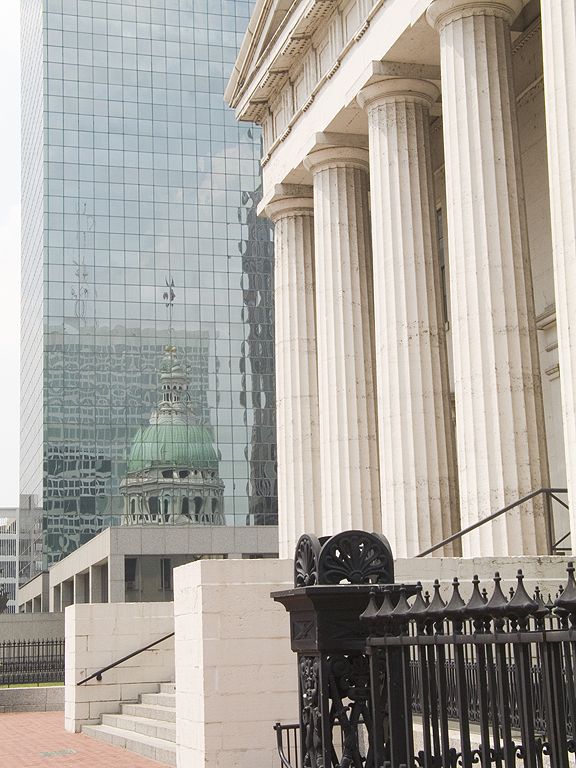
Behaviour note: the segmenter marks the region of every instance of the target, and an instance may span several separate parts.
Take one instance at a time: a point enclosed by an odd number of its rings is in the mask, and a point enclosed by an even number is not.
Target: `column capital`
[[[426,12],[428,23],[439,31],[448,24],[463,17],[479,15],[500,17],[511,23],[516,18],[523,8],[523,0],[433,0]]]
[[[356,168],[368,172],[369,168],[369,154],[367,148],[356,146],[331,146],[317,149],[309,154],[304,160],[304,167],[313,173],[329,168],[337,167]]]
[[[401,78],[393,77],[381,79],[366,86],[359,92],[356,98],[360,106],[367,110],[385,103],[396,102],[403,102],[420,103],[427,107],[431,106],[437,99],[440,94],[439,88],[433,83],[427,80],[414,78]]]
[[[274,222],[281,218],[288,216],[305,215],[313,215],[313,190],[312,186],[306,185],[295,185],[281,184],[275,186],[273,196],[262,211],[258,212],[269,218]]]

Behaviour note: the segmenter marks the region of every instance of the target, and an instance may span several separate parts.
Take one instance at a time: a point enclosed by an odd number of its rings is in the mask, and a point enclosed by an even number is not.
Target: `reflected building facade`
[[[229,525],[276,524],[272,269],[273,257],[270,226],[254,217],[259,191],[260,136],[257,129],[238,125],[223,101],[224,89],[253,5],[252,0],[22,0],[23,85],[22,360],[21,493],[42,500],[41,519],[28,524],[28,530],[41,531],[42,564],[37,557],[39,536],[28,536],[23,561],[32,564],[28,578],[75,549],[104,527],[121,523],[125,502],[119,487],[128,470],[129,452],[140,427],[148,422],[162,390],[158,371],[167,346],[175,347],[188,376],[190,403],[198,423],[212,434],[223,488],[224,522]]]
[[[0,512],[0,614],[7,613],[16,613],[17,597],[17,581],[18,559],[17,553],[18,537],[18,519],[17,510],[2,508]]]
[[[213,432],[196,410],[190,392],[189,374],[178,358],[178,349],[167,345],[160,369],[161,397],[150,418],[148,425],[138,430],[131,447],[126,476],[121,480],[120,489],[124,499],[123,525],[165,525],[184,523],[220,525],[225,523],[224,502],[224,484],[219,476],[219,458],[214,446]]]

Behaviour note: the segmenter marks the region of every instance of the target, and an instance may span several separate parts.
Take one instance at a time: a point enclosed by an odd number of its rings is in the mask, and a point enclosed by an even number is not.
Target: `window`
[[[160,572],[161,590],[166,591],[172,591],[172,567],[170,558],[160,558]]]
[[[125,558],[125,584],[127,590],[136,590],[136,578],[137,562],[137,558]]]

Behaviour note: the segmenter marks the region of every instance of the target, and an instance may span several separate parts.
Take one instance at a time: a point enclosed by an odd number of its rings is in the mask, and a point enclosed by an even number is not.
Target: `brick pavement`
[[[106,744],[82,734],[73,734],[65,731],[63,711],[42,713],[12,713],[0,714],[0,768],[60,768],[64,766],[68,768],[159,768],[160,763],[141,757],[122,748]]]

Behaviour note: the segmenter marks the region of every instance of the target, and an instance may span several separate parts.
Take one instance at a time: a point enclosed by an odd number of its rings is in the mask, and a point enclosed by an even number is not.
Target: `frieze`
[[[268,112],[274,118],[285,107],[282,98],[276,98],[276,105],[270,105],[271,94],[278,94],[279,89],[290,89],[292,98],[291,110],[287,117],[288,127],[291,128],[301,114],[307,111],[313,102],[315,96],[326,81],[331,79],[338,70],[349,49],[365,34],[370,25],[371,18],[377,9],[383,4],[384,0],[374,3],[370,0],[359,0],[358,4],[360,21],[353,33],[345,35],[344,12],[342,8],[335,10],[333,0],[322,3],[316,3],[305,16],[306,21],[311,23],[301,28],[289,39],[277,58],[276,63],[284,65],[289,61],[299,67],[297,72],[294,66],[282,70],[283,77],[281,81],[265,78],[260,88],[261,98],[268,100]],[[263,166],[267,163],[275,148],[286,139],[288,133],[283,129],[279,131],[273,130],[270,143],[265,147],[265,155],[262,161]],[[300,76],[303,71],[306,96],[300,105],[295,96],[296,82],[300,89],[302,85]],[[331,63],[322,67],[320,63],[320,55],[325,53],[328,48],[327,57]],[[257,112],[250,108],[246,115],[253,118]],[[313,63],[305,59],[307,53],[312,55]],[[267,117],[259,113],[261,122]],[[320,27],[319,21],[329,22]]]

